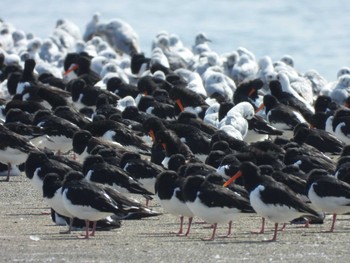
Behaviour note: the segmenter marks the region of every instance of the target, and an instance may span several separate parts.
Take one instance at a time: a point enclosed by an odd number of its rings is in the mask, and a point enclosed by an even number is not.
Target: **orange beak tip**
[[[176,102],[182,112],[184,111],[184,108],[182,103],[180,99],[177,99]]]
[[[149,134],[153,141],[154,143],[156,140],[155,135],[153,130],[151,130],[150,129]]]
[[[257,113],[261,111],[265,106],[263,102],[258,108],[255,113]]]
[[[64,74],[64,76],[68,75],[69,73],[73,71],[79,67],[78,64],[75,64],[71,65],[71,66]]]
[[[249,91],[248,96],[249,97],[255,92],[255,88],[253,88]]]
[[[239,171],[237,173],[228,180],[225,182],[223,186],[226,187],[229,185],[243,174],[241,173],[243,172]]]

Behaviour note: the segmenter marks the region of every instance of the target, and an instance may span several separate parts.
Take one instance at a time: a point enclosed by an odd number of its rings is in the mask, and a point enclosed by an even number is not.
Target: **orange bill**
[[[248,96],[249,98],[256,90],[257,89],[253,88],[249,91]]]
[[[78,64],[75,64],[71,65],[69,69],[64,73],[64,76],[68,75],[69,73],[73,71],[79,67]]]
[[[165,151],[166,149],[166,143],[162,143],[162,146]]]
[[[182,112],[184,111],[184,109],[183,104],[182,104],[180,99],[178,99],[174,102],[176,102]]]
[[[239,171],[227,181],[225,182],[223,186],[226,187],[232,183],[234,181],[241,176],[242,176],[242,172],[240,171]]]
[[[148,133],[152,139],[153,143],[154,142],[156,141],[155,134],[153,130],[150,130]]]
[[[256,111],[256,113],[257,113],[262,110],[265,106],[263,102],[258,108]]]

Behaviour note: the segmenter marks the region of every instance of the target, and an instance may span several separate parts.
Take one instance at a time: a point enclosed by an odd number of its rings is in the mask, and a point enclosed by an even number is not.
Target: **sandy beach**
[[[194,224],[193,228],[189,237],[178,237],[170,232],[178,230],[178,218],[168,214],[164,214],[158,217],[134,221],[123,221],[121,228],[110,231],[97,232],[96,236],[88,240],[78,239],[79,231],[74,231],[68,235],[58,233],[66,229],[64,226],[58,226],[54,224],[49,216],[41,214],[50,210],[38,192],[34,190],[27,178],[23,176],[12,177],[10,183],[0,182],[1,237],[0,262],[169,262],[324,262],[348,262],[349,251],[348,246],[350,230],[349,215],[339,216],[334,234],[321,232],[329,229],[331,221],[328,215],[323,225],[312,225],[308,230],[299,225],[287,225],[287,230],[278,234],[278,241],[273,243],[263,241],[272,238],[272,223],[268,223],[266,233],[262,235],[251,234],[251,230],[259,229],[261,220],[257,215],[251,215],[233,223],[233,234],[231,238],[217,238],[212,242],[200,240],[211,235],[211,229],[204,228],[204,224]],[[218,235],[226,234],[227,227],[219,224]],[[157,211],[162,211],[161,207],[154,201],[150,206]]]

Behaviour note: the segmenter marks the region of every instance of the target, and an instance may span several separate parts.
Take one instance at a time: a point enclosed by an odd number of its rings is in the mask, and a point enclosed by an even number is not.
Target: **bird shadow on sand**
[[[227,238],[221,237],[217,237],[212,241],[208,241],[202,240],[203,236],[200,236],[196,234],[193,234],[186,237],[187,236],[177,236],[176,233],[172,233],[160,232],[158,233],[142,233],[138,234],[139,237],[144,238],[154,237],[155,238],[164,238],[163,242],[173,242],[180,243],[187,242],[185,243],[198,242],[204,242],[204,243],[209,245],[211,244],[215,245],[222,244],[230,244],[234,243],[241,244],[250,244],[255,243],[257,244],[264,243],[264,240],[242,240],[241,238],[247,237],[245,235],[237,236],[237,235]],[[266,242],[265,243],[269,243],[271,242]]]
[[[50,240],[55,241],[53,240],[60,241],[73,241],[83,239],[79,237],[86,235],[85,234],[85,231],[79,230],[75,230],[77,231],[73,231],[70,233],[59,233],[59,231],[56,232],[54,231],[47,233],[33,233],[28,236],[30,237],[32,236],[40,238],[38,239],[44,241],[46,240]],[[95,236],[91,236],[91,239],[98,239],[109,238],[107,237],[112,235],[105,235],[103,234],[99,231],[97,231]]]
[[[20,183],[23,181],[21,180],[13,180],[11,177],[9,181],[5,179],[0,179],[0,183]]]

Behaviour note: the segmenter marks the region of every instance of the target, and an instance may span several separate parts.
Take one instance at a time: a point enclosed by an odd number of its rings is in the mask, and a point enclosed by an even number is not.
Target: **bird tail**
[[[149,217],[153,217],[161,215],[162,213],[157,212],[147,208],[141,207],[134,207],[136,208],[131,208],[126,211],[123,213],[119,213],[115,215],[114,215],[117,219],[122,220],[137,220]]]
[[[318,223],[323,223],[323,222],[325,218],[325,213],[321,212],[312,211],[314,212],[311,214],[304,215],[304,217],[308,219],[309,221],[314,223],[315,225],[316,221]]]

